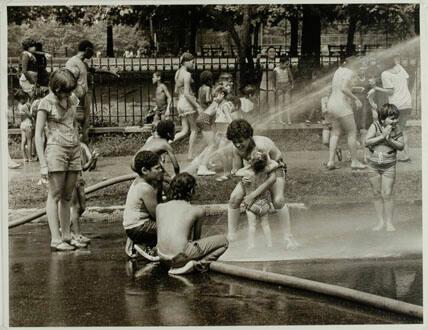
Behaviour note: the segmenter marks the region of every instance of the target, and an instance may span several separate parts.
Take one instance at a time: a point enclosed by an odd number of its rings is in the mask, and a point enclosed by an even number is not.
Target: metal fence
[[[155,87],[151,81],[153,73],[157,71],[162,73],[164,81],[172,95],[175,88],[174,77],[175,72],[179,67],[179,57],[164,57],[160,58],[95,58],[91,60],[89,65],[95,68],[107,70],[113,69],[118,70],[119,78],[106,74],[94,74],[91,86],[92,95],[91,124],[96,127],[109,126],[126,126],[143,125],[147,113],[155,106],[154,97]],[[195,86],[199,86],[198,77],[203,70],[209,70],[213,72],[214,78],[218,77],[221,72],[229,72],[236,81],[240,69],[235,57],[209,57],[196,57],[195,62],[195,69],[193,73]],[[9,97],[8,102],[9,108],[8,115],[10,127],[18,127],[19,119],[16,110],[16,105],[13,99],[13,91],[19,87],[18,76],[20,63],[18,58],[9,58],[8,82]],[[337,67],[340,55],[320,56],[320,64],[326,73],[330,67]],[[278,63],[279,59],[274,62],[267,62],[267,58],[260,58],[258,65],[259,73],[269,74]],[[67,58],[57,58],[51,57],[47,70],[51,72],[57,68],[64,66]],[[302,61],[302,57],[292,57],[290,63],[294,71],[298,71]],[[416,87],[415,96],[417,115],[420,119],[420,90]],[[177,102],[176,96],[174,94],[172,106],[172,113],[173,119],[178,119],[175,106]],[[416,81],[419,81],[419,61],[417,61],[414,72]],[[301,86],[307,85],[307,81],[303,81]],[[239,94],[235,83],[235,94]]]

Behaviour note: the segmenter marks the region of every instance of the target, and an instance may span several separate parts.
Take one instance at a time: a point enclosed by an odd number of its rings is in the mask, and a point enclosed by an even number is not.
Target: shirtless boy
[[[250,160],[251,154],[254,148],[267,154],[269,158],[281,165],[275,172],[275,176],[270,177],[255,190],[246,195],[242,186],[239,182],[232,192],[230,197],[228,209],[228,239],[231,241],[236,240],[236,231],[239,219],[240,211],[240,205],[242,202],[247,209],[253,204],[257,197],[267,190],[271,193],[273,203],[283,227],[285,248],[296,248],[298,245],[291,233],[290,217],[288,208],[285,203],[284,194],[286,166],[283,161],[281,152],[276,146],[272,140],[263,136],[253,136],[253,129],[247,121],[242,119],[232,121],[227,130],[227,137],[233,144],[233,165],[232,174],[236,173],[238,169],[242,168]]]
[[[161,262],[171,268],[167,272],[172,275],[176,275],[189,273],[194,270],[203,271],[208,270],[210,262],[218,259],[228,249],[228,241],[224,235],[218,235],[200,238],[201,230],[201,226],[200,219],[206,214],[202,207],[190,205],[190,201],[195,191],[196,181],[194,177],[187,173],[183,172],[174,177],[171,183],[169,192],[168,193],[169,201],[158,205],[156,209],[157,233],[157,251]]]

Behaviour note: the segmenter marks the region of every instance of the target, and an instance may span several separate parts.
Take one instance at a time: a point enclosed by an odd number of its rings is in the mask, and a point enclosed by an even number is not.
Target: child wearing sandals
[[[366,145],[369,150],[368,162],[369,172],[369,180],[373,190],[374,196],[374,205],[376,210],[378,221],[373,230],[378,231],[384,228],[388,231],[395,231],[395,227],[392,225],[394,208],[393,191],[396,175],[397,150],[402,150],[404,147],[403,134],[398,124],[399,112],[398,108],[394,105],[388,103],[377,109],[378,118],[370,127],[367,133],[366,140]]]
[[[77,244],[70,234],[70,210],[72,195],[81,168],[79,135],[76,120],[76,110],[79,100],[73,92],[77,84],[75,77],[69,69],[59,68],[51,74],[49,85],[50,93],[41,100],[38,108],[35,134],[37,154],[39,158],[42,181],[48,182],[48,195],[46,208],[49,227],[51,235],[51,251],[67,251],[74,250]],[[46,151],[44,147],[43,139],[45,124],[47,128]]]
[[[24,162],[28,162],[32,159],[33,139],[33,120],[30,109],[30,103],[28,102],[29,98],[27,94],[22,90],[18,90],[15,94],[15,98],[18,103],[17,109],[21,117],[20,131],[21,129],[21,149],[24,161]]]
[[[164,175],[163,169],[160,163],[159,155],[151,151],[144,150],[137,153],[134,158],[134,163],[132,168],[138,175],[131,185],[127,195],[123,217],[123,226],[127,236],[125,251],[129,257],[136,257],[134,250],[150,261],[159,261],[156,251],[157,238],[156,229],[156,208],[159,201],[158,187],[162,184]]]
[[[190,202],[195,192],[196,182],[195,178],[184,171],[173,178],[168,194],[169,201],[158,205],[156,209],[157,233],[158,242],[157,247],[160,262],[169,268],[168,274],[173,275],[187,274],[195,270],[202,272],[208,270],[210,262],[218,259],[228,249],[228,241],[224,235],[218,235],[205,237],[201,238],[201,218],[205,215],[205,211],[202,207],[191,205]]]
[[[275,175],[274,171],[279,167],[278,163],[270,159],[266,153],[262,150],[254,149],[251,154],[251,157],[249,161],[250,164],[238,170],[235,175],[243,177],[241,182],[245,195],[247,195],[253,192],[262,184],[270,178],[273,179]],[[248,207],[246,211],[248,223],[248,250],[255,248],[255,237],[257,220],[260,220],[261,226],[266,240],[266,244],[268,247],[272,247],[272,238],[271,231],[268,219],[268,212],[270,208],[269,195],[268,190],[257,196],[253,204]]]

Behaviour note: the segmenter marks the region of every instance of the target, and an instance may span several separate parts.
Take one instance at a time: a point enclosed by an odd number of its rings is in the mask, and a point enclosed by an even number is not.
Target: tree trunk
[[[416,3],[414,13],[413,12],[414,25],[414,30],[416,35],[420,35],[420,5]]]
[[[109,57],[115,57],[113,43],[113,26],[109,24],[108,26],[107,24],[107,43],[106,56]]]
[[[294,57],[298,56],[298,33],[299,21],[297,17],[291,17],[290,19],[289,17],[290,25],[290,53],[289,55]]]
[[[357,24],[358,20],[357,20],[356,16],[352,15],[349,20],[349,23],[347,35],[346,54],[347,57],[353,55],[355,51],[354,44],[354,38],[357,26]]]
[[[303,6],[303,22],[302,31],[301,54],[301,58],[299,62],[299,69],[303,76],[309,76],[313,69],[319,68],[320,64],[321,34],[321,23],[320,10],[317,6],[313,5],[311,6]]]
[[[254,41],[253,46],[254,53],[252,54],[257,54],[257,53],[259,46],[259,36],[261,24],[260,22],[257,22],[254,28],[254,34],[253,32],[254,37]]]
[[[196,54],[196,39],[199,22],[198,17],[194,17],[194,18],[190,20],[189,30],[188,34],[189,38],[188,42],[189,46],[189,50],[192,54]]]

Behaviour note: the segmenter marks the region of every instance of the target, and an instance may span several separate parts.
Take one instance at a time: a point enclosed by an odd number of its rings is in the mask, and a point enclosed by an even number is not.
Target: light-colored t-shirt
[[[241,109],[244,113],[248,113],[252,111],[253,111],[254,107],[254,103],[250,100],[244,97],[242,97],[240,98],[241,104]]]
[[[143,197],[144,191],[148,190],[153,192],[153,197],[156,201],[156,192],[154,188],[146,182],[141,179],[137,177],[133,182],[130,187],[127,195],[123,217],[123,226],[125,230],[137,227],[143,224],[148,221],[152,221],[149,213],[146,206]]]
[[[69,109],[65,109],[60,105],[56,96],[51,92],[40,101],[37,111],[45,111],[47,115],[46,125],[47,129],[47,145],[75,146],[80,145],[79,139],[78,126],[75,120],[76,114],[76,109],[79,103],[79,100],[75,94],[71,94],[68,100]]]
[[[411,96],[408,86],[408,82],[409,76],[407,72],[400,65],[399,67],[400,69],[398,73],[393,73],[386,71],[382,72],[381,76],[383,88],[393,88],[394,92],[393,94],[388,96],[388,101],[399,109],[409,109],[412,107]]]
[[[87,67],[80,56],[75,55],[66,62],[65,67],[71,71],[77,80],[77,86],[74,92],[76,96],[80,98],[84,96],[88,91],[88,72]]]

